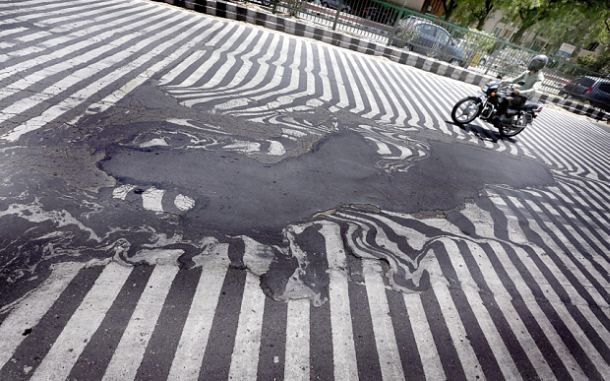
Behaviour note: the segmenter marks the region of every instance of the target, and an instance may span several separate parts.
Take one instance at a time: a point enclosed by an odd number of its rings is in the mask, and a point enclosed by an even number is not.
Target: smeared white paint
[[[101,241],[100,237],[90,228],[86,226],[74,217],[66,210],[53,210],[49,211],[43,210],[38,198],[33,203],[25,205],[21,204],[12,204],[4,211],[0,211],[0,217],[9,215],[13,215],[34,223],[41,223],[49,220],[52,223],[58,228],[62,228],[68,226],[76,226],[81,230],[89,234],[89,238],[99,242]]]
[[[157,189],[153,187],[146,190],[142,195],[142,200],[144,209],[145,209],[157,212],[163,212],[162,199],[166,191],[164,190]]]
[[[244,265],[253,273],[259,276],[265,274],[269,269],[272,262],[275,257],[275,254],[271,247],[260,243],[249,237],[245,236],[241,236],[245,246],[245,250],[243,258]]]
[[[145,148],[161,146],[167,146],[169,145],[165,139],[163,138],[155,138],[143,143],[142,143],[138,146],[141,148]]]
[[[184,255],[184,250],[180,249],[144,249],[139,251],[133,256],[128,258],[130,263],[146,263],[150,265],[174,265],[178,266],[178,259],[183,253]]]
[[[174,201],[174,205],[181,211],[185,212],[193,208],[195,204],[195,200],[187,196],[180,194],[175,197]]]
[[[272,140],[268,140],[270,144],[268,152],[270,156],[283,156],[286,152],[285,148],[282,143]]]
[[[118,199],[125,200],[129,192],[136,188],[136,186],[132,185],[121,185],[113,190],[112,197],[116,199]]]
[[[261,148],[260,143],[256,143],[243,141],[236,141],[232,144],[231,144],[224,146],[224,149],[232,151],[242,152],[245,153],[249,153],[260,152]]]

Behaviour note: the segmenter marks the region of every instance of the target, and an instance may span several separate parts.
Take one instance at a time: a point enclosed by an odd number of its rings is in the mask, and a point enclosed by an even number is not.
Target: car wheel
[[[461,66],[461,61],[457,59],[454,58],[449,61],[450,64],[457,66]]]

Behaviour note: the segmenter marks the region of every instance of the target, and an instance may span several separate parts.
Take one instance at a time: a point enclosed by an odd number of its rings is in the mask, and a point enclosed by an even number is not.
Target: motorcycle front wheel
[[[527,123],[523,120],[524,116],[520,116],[518,120],[509,127],[502,126],[499,129],[501,136],[506,137],[514,137],[525,129],[527,125]]]
[[[451,115],[452,119],[456,124],[460,125],[464,125],[470,123],[480,115],[481,109],[481,99],[477,97],[468,97],[459,101],[453,108]]]

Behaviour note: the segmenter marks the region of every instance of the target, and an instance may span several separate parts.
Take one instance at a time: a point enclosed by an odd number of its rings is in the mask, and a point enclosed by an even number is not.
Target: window
[[[578,82],[579,85],[586,87],[592,86],[594,84],[595,80],[588,78],[581,78]]]
[[[608,93],[610,94],[610,83],[601,83],[599,87],[599,90],[603,92]]]
[[[432,25],[428,24],[420,24],[418,28],[420,34],[429,37],[434,37],[436,33],[436,27]]]
[[[449,34],[443,30],[439,29],[438,28],[437,34],[437,38],[438,42],[442,45],[447,45],[451,39]]]

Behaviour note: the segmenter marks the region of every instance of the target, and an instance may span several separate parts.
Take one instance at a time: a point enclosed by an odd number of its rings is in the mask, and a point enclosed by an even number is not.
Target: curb
[[[477,86],[482,86],[495,77],[483,75],[448,63],[396,48],[365,40],[339,32],[330,30],[301,23],[296,20],[218,0],[153,0],[152,1],[163,2],[210,15],[248,23],[298,36],[310,38],[355,51],[371,55],[382,56],[392,61],[410,66]],[[557,105],[574,113],[588,116],[600,120],[610,120],[610,114],[582,103],[570,101],[553,95],[541,94],[532,99],[544,103],[549,102]]]

